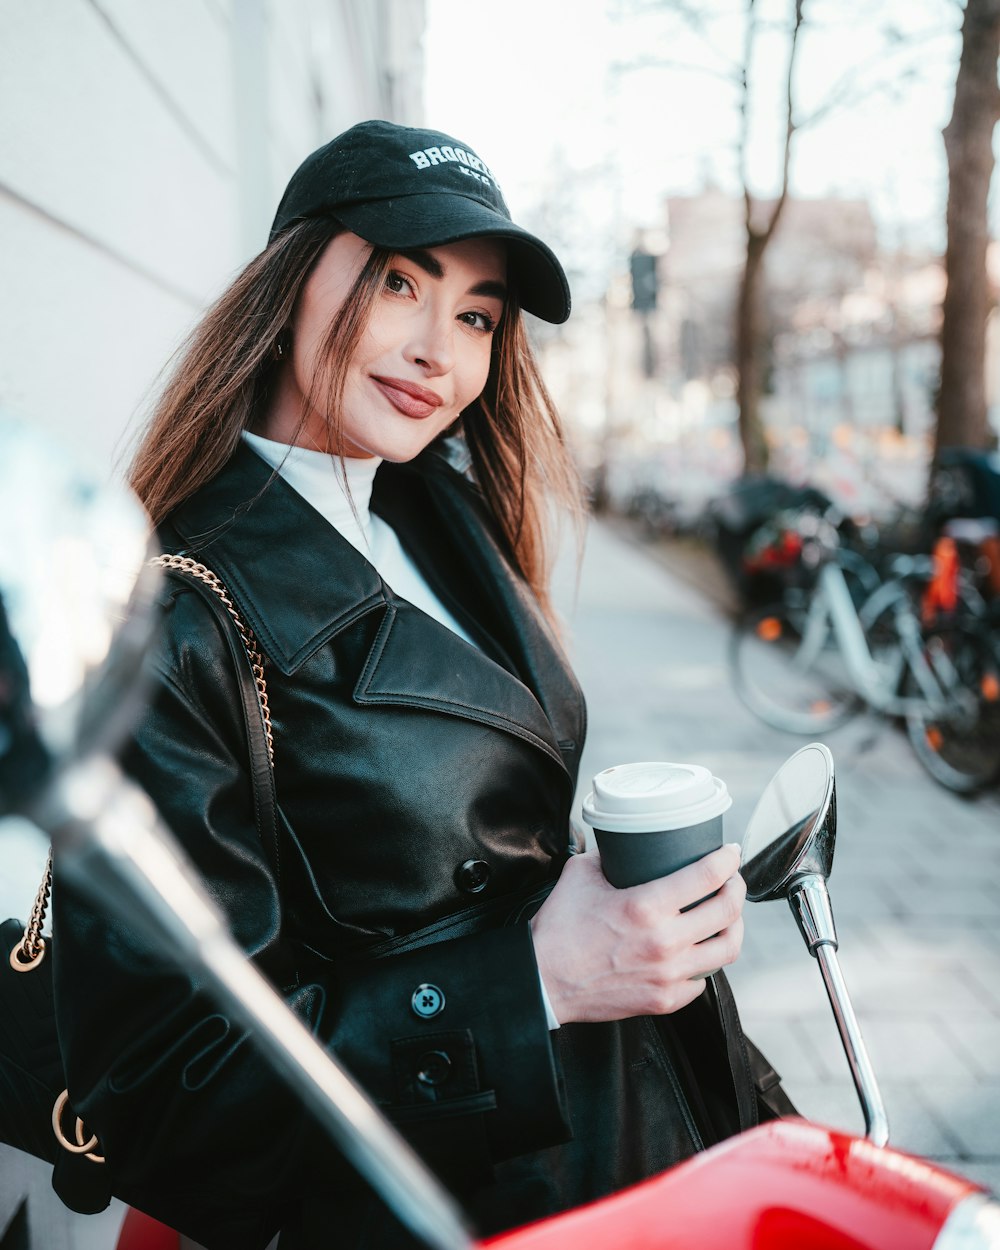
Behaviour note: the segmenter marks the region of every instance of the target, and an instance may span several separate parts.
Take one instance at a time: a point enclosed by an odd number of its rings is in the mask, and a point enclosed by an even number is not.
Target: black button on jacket
[[[547,1030],[527,918],[563,866],[585,714],[580,690],[474,488],[434,447],[409,465],[380,467],[372,500],[435,590],[479,645],[478,649],[394,594],[367,560],[243,444],[219,475],[180,507],[160,530],[165,549],[193,555],[218,574],[264,650],[273,727],[278,831],[261,826],[250,778],[247,730],[230,647],[215,616],[183,577],[169,577],[152,704],[136,729],[125,764],[149,791],[228,916],[237,940],[464,1202],[481,1232],[493,1231],[564,1209],[662,1169],[757,1117],[745,1051],[722,977],[694,1005],[668,1018]],[[166,967],[128,924],[95,914],[56,883],[58,1020],[74,1106],[105,1147],[116,1193],[215,1250],[254,1250],[282,1228],[281,1246],[401,1246],[406,1238],[242,1036],[186,971]],[[429,985],[441,1001],[417,1011],[414,992]]]

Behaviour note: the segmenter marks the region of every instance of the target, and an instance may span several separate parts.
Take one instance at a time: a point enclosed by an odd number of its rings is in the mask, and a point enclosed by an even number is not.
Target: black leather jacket
[[[160,533],[165,549],[193,554],[219,575],[266,654],[279,810],[277,831],[263,823],[250,778],[244,708],[224,627],[183,577],[170,579],[152,704],[136,730],[126,763],[152,795],[230,919],[239,942],[466,1204],[481,1231],[493,1231],[569,1207],[648,1175],[755,1121],[758,1112],[744,1043],[723,977],[685,1011],[661,1019],[547,1029],[527,919],[568,855],[568,821],[586,723],[582,692],[472,485],[434,448],[408,466],[382,465],[371,506],[388,520],[435,591],[483,649],[479,650],[392,593],[369,563],[244,445],[220,474],[175,511]],[[118,1194],[214,1249],[254,1250],[282,1228],[281,1246],[400,1246],[406,1238],[241,1036],[183,971],[165,967],[128,925],[96,914],[57,886],[55,914],[60,1033],[74,1106],[101,1139]]]

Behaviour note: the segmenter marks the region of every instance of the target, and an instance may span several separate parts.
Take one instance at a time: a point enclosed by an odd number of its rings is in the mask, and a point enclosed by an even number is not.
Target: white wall
[[[44,426],[74,450],[109,464],[123,431],[161,366],[204,307],[241,265],[264,244],[271,216],[288,176],[308,151],[367,115],[419,122],[423,0],[182,0],[138,4],[133,0],[0,0],[0,405]]]

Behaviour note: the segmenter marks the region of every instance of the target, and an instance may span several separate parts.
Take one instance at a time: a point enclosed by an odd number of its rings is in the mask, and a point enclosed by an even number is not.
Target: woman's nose
[[[454,324],[450,317],[435,316],[428,312],[415,327],[404,351],[407,360],[417,364],[431,374],[436,375],[448,372],[454,366]]]

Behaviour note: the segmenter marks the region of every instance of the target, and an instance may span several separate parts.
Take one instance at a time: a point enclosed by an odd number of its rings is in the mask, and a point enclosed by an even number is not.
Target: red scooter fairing
[[[973,1183],[942,1171],[929,1163],[861,1139],[800,1120],[775,1121],[728,1140],[661,1175],[595,1203],[480,1243],[494,1250],[930,1250],[954,1206],[979,1190]]]
[[[959,1202],[981,1191],[977,1186],[917,1158],[799,1119],[772,1122],[726,1141],[667,1172],[607,1198],[477,1244],[491,1250],[932,1250],[946,1220]],[[136,1212],[130,1212],[117,1250],[177,1250],[177,1235]]]

